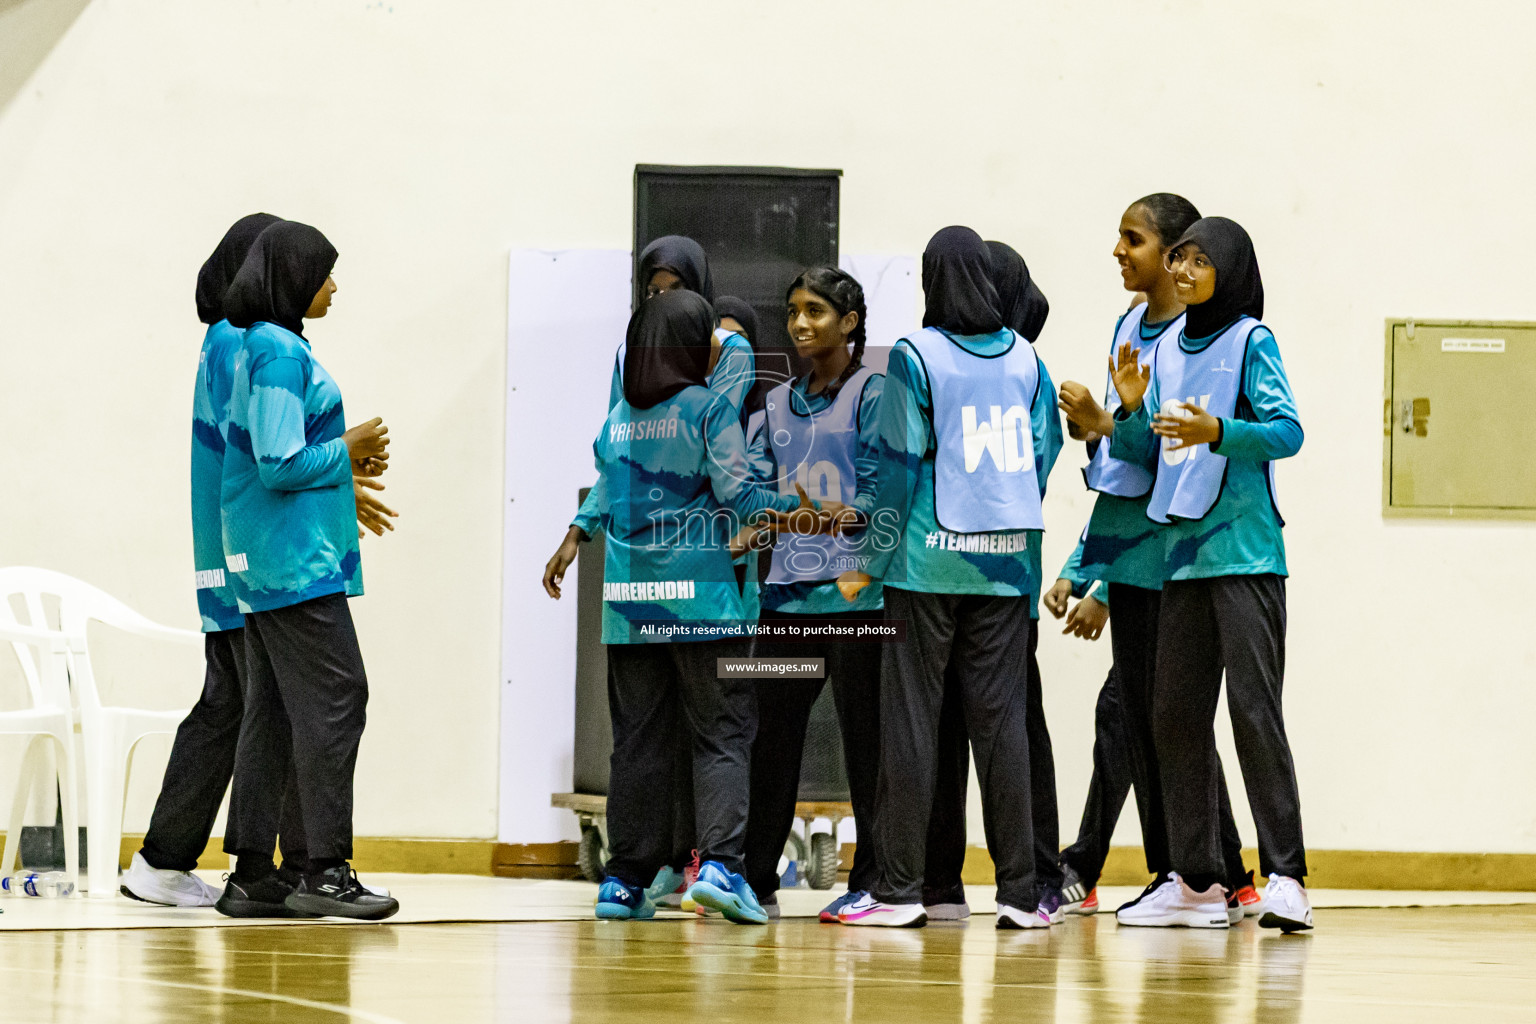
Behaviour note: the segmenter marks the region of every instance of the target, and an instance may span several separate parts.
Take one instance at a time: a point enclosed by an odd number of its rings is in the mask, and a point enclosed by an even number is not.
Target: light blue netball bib
[[[1083,471],[1086,484],[1090,490],[1124,498],[1141,498],[1153,488],[1154,474],[1142,466],[1112,458],[1108,441],[1101,441],[1096,447],[1093,457]],[[1153,355],[1163,338],[1177,339],[1186,319],[1182,313],[1167,324],[1157,338],[1143,341],[1141,328],[1148,306],[1143,303],[1129,311],[1121,320],[1110,349],[1111,359],[1116,359],[1122,344],[1131,344],[1140,362],[1147,362]],[[1114,385],[1112,372],[1108,372],[1104,408],[1112,414],[1122,405]]]
[[[1012,331],[1014,343],[1003,353],[990,357],[974,355],[937,329],[927,328],[905,339],[921,357],[928,379],[933,404],[935,515],[938,525],[951,532],[970,533],[1043,529],[1030,413],[1040,382],[1039,362],[1032,346]]]
[[[858,414],[865,385],[874,372],[863,366],[846,381],[831,404],[815,414],[808,411],[805,398],[794,391],[793,382],[779,385],[767,394],[765,407],[767,438],[780,471],[776,486],[781,494],[795,494],[797,482],[813,501],[831,500],[851,505],[857,495],[856,452],[858,444]],[[834,579],[844,572],[864,567],[860,557],[862,536],[805,535],[785,533],[778,536],[767,582],[777,584]]]
[[[1153,374],[1164,415],[1182,415],[1180,401],[1194,403],[1219,420],[1233,418],[1241,392],[1244,359],[1249,335],[1261,322],[1250,317],[1242,317],[1200,352],[1187,353],[1173,337],[1158,345],[1153,355]],[[1174,450],[1172,439],[1162,438],[1155,478],[1146,515],[1159,523],[1203,519],[1219,500],[1226,475],[1227,458],[1212,452],[1207,444]]]

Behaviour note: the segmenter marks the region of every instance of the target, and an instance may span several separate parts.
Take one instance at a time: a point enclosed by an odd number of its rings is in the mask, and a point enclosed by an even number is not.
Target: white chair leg
[[[3,855],[0,855],[0,877],[8,877],[14,873],[19,852],[22,830],[32,787],[38,773],[38,756],[40,736],[33,736],[29,742],[23,754],[6,834]]]
[[[55,737],[60,748],[58,762],[59,799],[64,832],[65,859],[66,871],[77,898],[80,893],[78,791],[73,736]]]
[[[89,895],[94,898],[112,898],[117,895],[125,760],[120,737],[108,728],[106,737],[100,734],[88,738],[86,747],[87,779],[87,883]]]

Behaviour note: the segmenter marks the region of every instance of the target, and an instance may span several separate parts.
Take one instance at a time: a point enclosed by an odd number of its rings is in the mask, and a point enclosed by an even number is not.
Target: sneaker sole
[[[971,915],[968,906],[963,909],[951,909],[952,905],[936,905],[932,907],[925,906],[925,912],[929,921],[959,921],[968,919]]]
[[[1200,929],[1227,929],[1231,926],[1224,910],[1219,917],[1196,912],[1184,911],[1139,919],[1124,919],[1117,914],[1116,920],[1118,924],[1131,927],[1161,927],[1165,928],[1180,927]]]
[[[399,909],[398,903],[378,908],[361,908],[322,897],[296,893],[285,900],[285,907],[301,916],[332,917],[374,921],[386,919],[395,915]]]
[[[695,904],[706,909],[718,911],[728,920],[734,923],[766,925],[768,921],[766,913],[752,911],[735,895],[724,891],[708,883],[696,883],[690,890],[689,896]]]
[[[636,913],[632,908],[620,904],[598,903],[595,907],[595,916],[602,920],[646,920],[654,917],[654,910],[650,913]]]
[[[1277,928],[1288,934],[1297,931],[1312,930],[1314,926],[1310,923],[1282,917],[1272,912],[1266,912],[1260,917],[1259,926],[1265,928]]]
[[[190,902],[148,898],[133,891],[126,885],[121,885],[119,889],[121,894],[133,900],[155,906],[183,908],[202,908],[216,906],[217,898],[209,901]]]
[[[1036,914],[1026,919],[1029,923],[1023,923],[1010,915],[997,915],[996,930],[1048,930],[1050,925]]]
[[[866,914],[854,919],[850,919],[840,914],[838,919],[839,923],[848,926],[854,926],[896,928],[922,928],[929,922],[926,912],[920,914],[908,921],[902,922],[892,922],[887,916],[889,912],[885,912],[881,914]]]
[[[1084,904],[1079,904],[1065,908],[1065,912],[1070,915],[1087,917],[1096,915],[1099,911],[1098,905],[1088,906]]]
[[[314,916],[290,908],[284,903],[270,903],[246,900],[237,900],[221,897],[214,905],[215,909],[224,916],[234,918],[297,918]]]

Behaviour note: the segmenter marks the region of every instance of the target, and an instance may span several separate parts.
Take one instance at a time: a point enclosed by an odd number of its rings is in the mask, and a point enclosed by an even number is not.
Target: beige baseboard
[[[1536,854],[1422,853],[1344,850],[1310,850],[1308,885],[1317,888],[1383,890],[1470,891],[1536,891]],[[578,878],[576,843],[504,844],[486,839],[429,839],[362,837],[355,839],[353,865],[362,872],[447,873],[533,878]],[[1140,847],[1113,847],[1100,882],[1105,885],[1141,886],[1149,879]],[[966,884],[991,884],[995,880],[992,862],[984,847],[969,847],[962,876]],[[200,869],[228,870],[229,858],[221,849],[222,837],[213,837],[199,860]],[[121,847],[121,863],[126,865],[142,843],[143,835],[124,835]],[[843,871],[851,865],[853,846],[845,843],[840,851]],[[1257,851],[1245,849],[1245,863],[1257,870]]]
[[[1449,891],[1536,891],[1536,854],[1421,853],[1316,849],[1307,851],[1309,873],[1306,883],[1309,887],[1337,889]],[[1143,886],[1149,879],[1141,847],[1113,847],[1107,859],[1100,884]],[[991,884],[994,880],[993,863],[983,847],[969,847],[962,876],[967,884]],[[1255,849],[1244,849],[1244,862],[1258,873],[1258,857]]]
[[[443,873],[492,875],[497,842],[485,839],[428,839],[359,837],[354,840],[353,866],[362,871],[413,873]],[[229,870],[229,856],[222,851],[223,836],[215,836],[210,839],[198,862],[200,870]],[[121,839],[119,864],[127,865],[142,845],[143,834],[126,834]],[[4,842],[4,833],[0,831],[0,843]]]

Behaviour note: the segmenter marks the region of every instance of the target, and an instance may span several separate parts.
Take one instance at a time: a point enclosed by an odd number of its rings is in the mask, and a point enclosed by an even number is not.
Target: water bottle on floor
[[[37,872],[23,870],[8,878],[0,879],[0,890],[9,895],[52,899],[71,896],[75,890],[66,873],[61,871]]]

